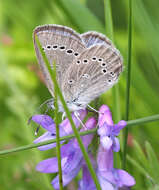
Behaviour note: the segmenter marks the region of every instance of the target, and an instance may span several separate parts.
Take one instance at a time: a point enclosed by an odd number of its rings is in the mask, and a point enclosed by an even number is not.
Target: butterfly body
[[[37,57],[43,74],[45,79],[46,84],[53,97],[54,95],[54,90],[53,83],[51,80],[51,78],[35,40],[35,36],[36,34],[48,59],[50,64],[51,68],[53,68],[53,61],[57,62],[56,63],[57,75],[57,79],[65,100],[70,111],[76,111],[87,107],[88,103],[105,92],[115,84],[118,80],[119,76],[122,71],[123,65],[122,63],[123,61],[119,51],[115,48],[111,41],[105,36],[99,33],[91,31],[83,34],[79,34],[70,28],[64,26],[54,25],[45,25],[37,27],[34,31],[34,44]]]

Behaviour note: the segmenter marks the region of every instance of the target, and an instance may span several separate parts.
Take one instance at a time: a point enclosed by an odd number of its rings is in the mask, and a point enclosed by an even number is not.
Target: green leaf
[[[152,147],[148,141],[146,141],[145,146],[146,146],[146,150],[148,157],[148,159],[149,163],[148,163],[151,170],[151,174],[156,181],[157,183],[159,180],[159,161]]]
[[[139,161],[140,163],[144,168],[149,167],[149,164],[145,154],[144,153],[141,147],[138,143],[138,142],[134,140],[133,142],[134,146],[135,155]]]
[[[132,158],[128,155],[127,154],[127,158],[131,163],[134,167],[136,167],[137,170],[142,174],[147,177],[147,178],[152,180],[152,179],[150,175],[147,170],[143,167],[142,168],[141,164],[134,159]]]

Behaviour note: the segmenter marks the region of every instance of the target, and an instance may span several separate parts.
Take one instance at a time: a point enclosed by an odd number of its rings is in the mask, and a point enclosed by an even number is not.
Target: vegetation
[[[51,97],[47,89],[44,84],[42,76],[38,66],[33,46],[32,37],[32,31],[37,25],[48,24],[59,24],[69,26],[81,33],[91,30],[98,31],[108,35],[114,42],[123,55],[125,68],[117,86],[99,98],[97,107],[102,104],[107,104],[111,109],[113,113],[113,117],[117,122],[119,117],[121,119],[126,119],[126,88],[128,61],[128,54],[130,47],[130,42],[128,46],[128,24],[130,24],[129,15],[130,6],[129,1],[110,1],[112,5],[108,7],[107,0],[92,0],[56,0],[52,1],[48,0],[29,0],[25,1],[15,0],[14,1],[6,0],[0,2],[0,104],[1,133],[0,144],[0,150],[10,149],[32,143],[35,138],[34,132],[36,125],[27,126],[27,122],[30,116],[37,113],[37,109],[43,102]],[[132,24],[130,29],[132,32],[132,42],[131,67],[130,90],[129,120],[133,120],[158,114],[159,101],[158,100],[159,89],[158,85],[159,79],[159,66],[158,62],[159,48],[159,37],[158,39],[159,27],[158,22],[159,18],[157,2],[146,0],[132,0]],[[131,189],[138,190],[159,189],[159,171],[158,148],[159,144],[158,137],[158,126],[159,122],[154,122],[129,126],[128,139],[126,169],[136,180],[136,185]],[[43,159],[56,154],[56,149],[44,153],[34,149],[18,152],[13,154],[1,156],[0,163],[1,172],[0,183],[0,189],[10,190],[29,189],[39,189],[52,190],[50,183],[53,176],[39,173],[35,171],[35,167],[38,162]],[[116,158],[118,168],[122,166],[122,156]],[[121,143],[124,144],[123,140],[125,136],[121,135]],[[72,189],[71,185],[65,189]],[[39,134],[43,133],[41,128]],[[53,111],[49,112],[53,115]],[[122,146],[121,156],[123,151]]]

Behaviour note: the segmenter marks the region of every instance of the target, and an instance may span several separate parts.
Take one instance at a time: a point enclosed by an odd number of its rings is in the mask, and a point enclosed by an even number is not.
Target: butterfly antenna
[[[54,100],[55,99],[51,98],[47,100],[42,103],[37,109],[38,112],[43,106],[47,104],[47,106],[50,106],[50,108],[53,104]]]
[[[39,111],[43,106],[47,104],[48,107],[44,113],[45,115],[47,113],[51,106],[51,108],[53,108],[53,104],[54,100],[55,99],[51,98],[45,101],[35,110],[33,115]],[[27,124],[29,125],[32,119],[32,115],[28,120]]]

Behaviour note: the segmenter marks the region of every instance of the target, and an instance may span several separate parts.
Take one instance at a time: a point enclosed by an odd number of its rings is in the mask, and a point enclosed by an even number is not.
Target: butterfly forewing
[[[52,95],[53,95],[53,84],[50,76],[41,54],[35,40],[35,36],[36,34],[48,59],[51,67],[53,68],[53,61],[55,61],[57,69],[57,79],[59,83],[60,87],[61,85],[61,81],[66,71],[75,58],[85,49],[85,46],[81,39],[80,35],[74,31],[70,28],[64,26],[52,25],[44,25],[46,26],[41,26],[37,27],[34,31],[34,43],[36,54],[46,82],[46,84],[48,88]]]

